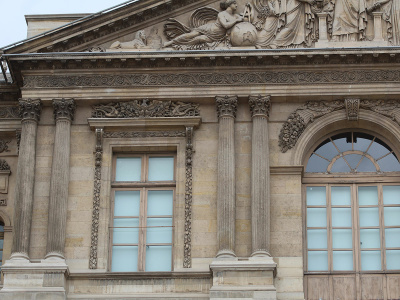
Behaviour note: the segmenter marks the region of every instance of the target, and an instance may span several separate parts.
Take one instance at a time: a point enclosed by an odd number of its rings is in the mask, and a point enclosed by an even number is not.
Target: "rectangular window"
[[[111,272],[161,271],[172,271],[173,229],[173,215],[175,184],[175,156],[170,154],[144,154],[142,155],[116,155],[114,159],[114,177],[112,183],[113,205],[113,212],[111,236],[112,249],[111,262]]]
[[[392,270],[400,270],[400,185],[378,184],[360,185],[362,184],[338,185],[329,184],[324,186],[310,185],[306,186],[306,205],[307,271],[325,272],[338,271],[365,271],[370,272]]]

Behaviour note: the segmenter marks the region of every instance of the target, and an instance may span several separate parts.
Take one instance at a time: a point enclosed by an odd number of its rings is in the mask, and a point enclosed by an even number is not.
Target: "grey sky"
[[[0,0],[2,11],[0,19],[0,48],[13,43],[17,42],[26,38],[27,28],[24,15],[41,14],[57,14],[80,13],[94,13],[100,11],[127,1],[128,0]]]

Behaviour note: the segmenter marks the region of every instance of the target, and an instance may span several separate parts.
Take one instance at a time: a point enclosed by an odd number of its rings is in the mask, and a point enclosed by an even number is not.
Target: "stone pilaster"
[[[29,251],[32,216],[35,171],[37,126],[40,119],[41,107],[41,103],[40,99],[19,99],[19,111],[22,125],[21,138],[17,170],[15,191],[14,224],[14,232],[11,259],[29,259],[28,253]]]
[[[235,191],[235,165],[234,132],[234,121],[236,116],[237,104],[237,96],[226,96],[222,97],[218,96],[216,98],[217,113],[219,120],[218,158],[217,197],[217,218],[218,230],[217,234],[218,238],[218,252],[217,257],[237,257],[234,253],[235,239]]]
[[[252,162],[251,185],[251,196],[252,226],[252,256],[270,256],[269,252],[270,232],[270,180],[269,157],[268,119],[270,108],[270,96],[263,96],[250,96],[249,99],[250,110],[252,115],[253,126],[252,133]]]
[[[65,233],[67,217],[67,207],[69,179],[70,138],[71,124],[73,119],[76,107],[73,99],[53,99],[54,116],[56,123],[56,127],[51,176],[49,208],[48,230],[47,239],[47,250],[46,259],[53,258],[57,258],[64,259]]]

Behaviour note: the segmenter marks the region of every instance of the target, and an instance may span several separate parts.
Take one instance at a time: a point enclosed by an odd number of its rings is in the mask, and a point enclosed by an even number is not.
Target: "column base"
[[[244,299],[253,299],[276,300],[276,289],[274,285],[274,278],[276,274],[276,268],[277,264],[273,261],[272,257],[266,257],[256,256],[244,260],[240,259],[224,260],[215,259],[210,265],[213,275],[213,285],[210,290],[210,300],[227,299],[233,299],[237,298]]]
[[[48,300],[65,300],[67,295],[67,283],[66,279],[69,274],[68,266],[66,265],[65,260],[51,261],[47,260],[43,260],[39,263],[32,263],[28,260],[22,261],[24,260],[12,258],[12,259],[6,261],[2,267],[2,271],[4,275],[4,282],[3,287],[0,291],[0,299],[4,300],[25,299]]]

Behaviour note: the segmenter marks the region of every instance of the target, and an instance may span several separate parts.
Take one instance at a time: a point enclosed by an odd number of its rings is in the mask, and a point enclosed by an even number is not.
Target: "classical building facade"
[[[208,0],[141,0],[128,2],[96,14],[85,16],[29,16],[30,38],[1,49],[0,114],[0,227],[1,299],[325,299],[398,299],[400,295],[400,39],[398,0],[341,0],[335,1],[281,0],[222,1]]]

